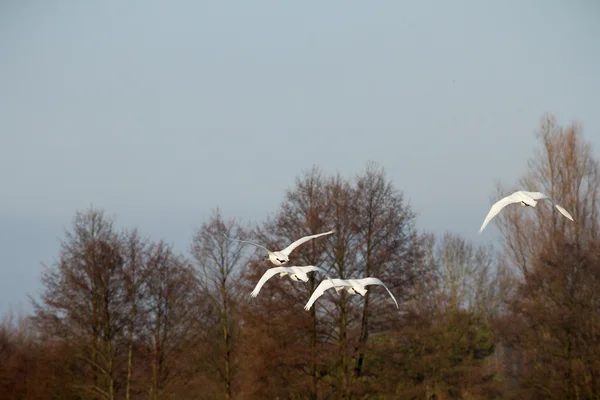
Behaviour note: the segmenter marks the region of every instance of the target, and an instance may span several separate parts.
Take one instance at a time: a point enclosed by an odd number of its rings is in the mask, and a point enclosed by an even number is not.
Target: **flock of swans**
[[[302,244],[310,240],[327,235],[333,234],[335,230],[302,237],[282,250],[272,251],[261,245],[245,240],[231,239],[226,236],[229,240],[250,244],[259,248],[266,250],[268,254],[264,259],[277,266],[269,269],[264,273],[251,294],[252,297],[256,297],[265,283],[272,277],[277,274],[281,277],[287,275],[294,281],[308,282],[308,273],[318,271],[327,278],[320,283],[314,291],[303,309],[308,311],[319,297],[323,295],[325,291],[334,287],[337,293],[345,288],[349,294],[359,294],[364,297],[367,291],[366,286],[373,285],[380,285],[385,288],[399,309],[398,303],[392,293],[380,279],[373,277],[368,277],[360,279],[331,279],[323,269],[316,266],[282,266],[289,262],[289,256],[292,251]],[[517,191],[493,204],[484,221],[479,231],[481,233],[488,223],[505,207],[510,204],[519,203],[523,206],[536,207],[538,200],[549,200],[561,214],[573,222],[572,216],[561,206],[548,196],[540,192]]]

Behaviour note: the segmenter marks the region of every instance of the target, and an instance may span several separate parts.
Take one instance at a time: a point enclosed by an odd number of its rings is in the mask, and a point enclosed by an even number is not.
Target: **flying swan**
[[[548,196],[540,192],[517,191],[512,194],[500,200],[493,205],[492,206],[483,223],[479,231],[481,233],[491,219],[495,216],[506,206],[513,203],[519,203],[523,206],[528,206],[535,207],[537,203],[537,200],[546,199],[552,202],[559,212],[573,222],[572,216],[561,206],[557,204]]]
[[[268,256],[265,257],[264,260],[270,260],[274,265],[279,266],[283,265],[289,262],[289,255],[295,248],[308,241],[315,238],[322,236],[331,234],[335,232],[335,230],[331,230],[331,231],[313,235],[303,237],[297,240],[284,249],[279,251],[271,251],[265,247],[261,245],[248,241],[235,239],[231,239],[226,236],[229,240],[236,241],[249,244],[263,249],[268,252]]]
[[[297,281],[307,282],[309,278],[307,273],[314,271],[319,271],[327,276],[326,272],[321,268],[314,266],[293,266],[289,267],[276,267],[268,269],[263,275],[252,292],[251,293],[251,297],[256,297],[264,284],[272,277],[278,273],[281,276],[289,275],[292,280]]]
[[[389,289],[384,285],[382,281],[377,278],[371,277],[360,279],[349,279],[345,280],[341,279],[333,279],[323,280],[315,290],[305,306],[304,309],[308,311],[316,300],[318,298],[328,289],[335,287],[337,292],[345,288],[351,294],[359,294],[363,297],[367,291],[366,286],[371,285],[381,285],[386,289],[394,301],[397,307],[399,308],[397,301]]]

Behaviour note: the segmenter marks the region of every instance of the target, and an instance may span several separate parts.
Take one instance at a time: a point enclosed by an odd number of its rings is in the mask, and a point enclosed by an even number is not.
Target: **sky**
[[[534,134],[544,113],[552,113],[565,125],[576,119],[599,155],[600,145],[600,4],[595,1],[542,0],[489,2],[459,0],[283,2],[257,0],[250,2],[88,0],[84,1],[4,0],[0,8],[0,313],[31,310],[27,295],[38,296],[42,263],[50,265],[58,259],[59,244],[76,211],[98,206],[114,217],[120,227],[136,227],[155,239],[163,238],[186,253],[192,234],[218,205],[225,217],[236,217],[245,222],[258,222],[277,211],[286,189],[293,187],[295,178],[316,164],[327,174],[339,173],[349,178],[364,170],[368,160],[378,162],[417,214],[417,227],[422,231],[455,232],[479,243],[494,243],[499,237],[493,224],[479,236],[478,230],[490,206],[497,180],[512,186],[523,173],[537,143]]]

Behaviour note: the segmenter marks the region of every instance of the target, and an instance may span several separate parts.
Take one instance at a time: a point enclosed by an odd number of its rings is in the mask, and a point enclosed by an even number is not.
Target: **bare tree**
[[[224,384],[224,395],[226,399],[230,399],[233,393],[232,388],[234,376],[234,358],[233,354],[234,346],[232,340],[234,328],[234,320],[235,304],[238,294],[235,281],[240,272],[240,265],[243,260],[243,243],[228,240],[227,237],[235,238],[244,234],[243,230],[235,220],[224,221],[218,208],[213,213],[209,221],[202,224],[201,228],[197,231],[193,239],[191,250],[197,264],[197,270],[200,285],[203,291],[209,295],[214,308],[218,311],[218,324],[220,328],[223,349],[222,354],[222,368],[218,368]]]
[[[309,313],[302,309],[311,294],[324,277],[318,273],[309,274],[309,281],[305,283],[292,281],[286,278],[272,278],[263,288],[260,294],[244,312],[249,318],[244,330],[251,333],[248,340],[260,336],[259,354],[264,354],[259,372],[254,372],[252,379],[260,390],[256,396],[269,397],[293,397],[300,393],[306,393],[306,397],[314,399],[326,396],[327,390],[340,390],[343,386],[343,374],[339,374],[336,356],[343,360],[345,350],[338,340],[339,335],[344,336],[344,331],[334,316],[335,310],[325,301],[316,303]],[[336,212],[345,217],[351,215],[343,208],[343,191],[350,186],[339,177],[340,190],[336,191],[318,168],[314,167],[299,176],[294,186],[287,190],[280,209],[273,218],[266,221],[262,229],[256,232],[256,236],[269,247],[282,248],[302,236],[319,233],[332,229],[336,230],[335,234],[312,240],[295,249],[291,256],[290,265],[316,265],[335,275],[338,269],[331,260],[338,241],[350,232],[341,225],[350,225],[351,221],[338,222],[335,217]],[[250,263],[249,286],[253,285],[270,265],[258,261]],[[331,351],[333,347],[340,351],[332,357]]]
[[[446,232],[434,248],[434,259],[436,279],[432,283],[439,301],[438,306],[443,312],[450,312],[460,309],[476,313],[481,313],[489,317],[496,315],[499,309],[503,297],[500,291],[503,287],[501,280],[502,273],[497,262],[498,258],[494,251],[492,246],[477,246],[457,235]]]
[[[146,314],[146,335],[147,347],[151,356],[151,376],[148,390],[150,399],[174,398],[173,392],[176,386],[186,384],[186,370],[180,365],[179,360],[196,337],[195,326],[198,287],[192,267],[182,256],[175,253],[172,247],[163,241],[159,241],[149,246],[144,277],[146,292],[145,301],[147,309]]]
[[[125,300],[128,309],[127,314],[126,332],[127,338],[127,366],[125,396],[126,400],[131,398],[132,381],[134,361],[134,352],[135,338],[141,334],[144,314],[145,286],[144,282],[145,264],[147,260],[148,241],[142,238],[136,229],[123,235],[123,251],[125,263],[124,268]]]
[[[123,260],[120,253],[120,242],[118,236],[113,229],[113,222],[104,216],[102,211],[91,209],[85,213],[77,213],[73,223],[73,232],[66,232],[66,239],[61,244],[61,252],[60,261],[42,273],[42,281],[45,289],[41,295],[42,304],[34,303],[36,319],[42,329],[50,335],[68,343],[76,358],[80,360],[83,374],[73,382],[73,386],[83,392],[98,398],[111,400],[115,398],[117,360],[119,352],[117,346],[123,330],[124,315],[123,302],[124,291],[123,284]]]
[[[507,207],[493,219],[503,235],[506,253],[511,261],[524,274],[529,272],[532,258],[540,248],[559,241],[575,242],[580,248],[585,247],[588,242],[598,240],[600,229],[599,215],[600,207],[600,171],[597,159],[593,156],[591,145],[583,139],[581,127],[574,122],[565,128],[559,125],[553,116],[547,114],[542,120],[537,136],[542,146],[528,162],[528,170],[519,181],[518,189],[544,192],[563,206],[572,214],[575,222],[569,221],[548,203],[541,201],[535,209],[525,212],[518,207]],[[497,191],[498,198],[511,192],[499,185]]]
[[[432,233],[422,236],[423,256],[420,263],[425,275],[415,287],[415,299],[408,302],[401,325],[379,337],[380,342],[375,348],[373,358],[381,360],[383,367],[377,370],[378,378],[389,393],[405,397],[442,398],[497,398],[501,396],[501,390],[493,378],[497,376],[498,368],[488,362],[495,349],[496,340],[492,328],[492,317],[497,313],[499,288],[503,286],[497,275],[497,259],[491,247],[476,246],[458,235],[446,233],[438,241]]]
[[[416,276],[415,264],[420,256],[419,238],[414,227],[415,216],[410,207],[404,202],[402,193],[397,190],[387,178],[383,169],[372,162],[367,165],[365,172],[357,177],[354,204],[354,211],[359,239],[359,259],[360,271],[363,276],[378,276],[389,284],[401,301],[408,297]],[[364,350],[372,325],[370,319],[373,300],[378,299],[377,292],[368,291],[364,297],[357,360],[355,371],[356,377],[361,375],[365,355]],[[391,307],[388,312],[393,312]]]
[[[331,265],[330,275],[335,278],[348,279],[357,277],[358,269],[357,265],[359,236],[354,204],[356,196],[355,190],[349,181],[342,178],[339,174],[334,177],[330,178],[325,188],[328,208],[328,216],[336,231],[330,241],[332,244],[327,248],[328,260]],[[339,345],[339,388],[343,397],[349,397],[351,393],[352,377],[351,365],[352,347],[349,332],[350,327],[354,325],[358,319],[355,306],[353,305],[351,296],[345,290],[338,293],[327,293],[313,306],[312,310],[322,309],[322,318],[329,322],[331,329],[330,338]]]
[[[542,201],[535,209],[525,212],[518,207],[507,207],[495,218],[503,236],[505,255],[519,274],[513,281],[515,292],[507,299],[508,311],[503,320],[498,324],[502,339],[512,351],[507,372],[519,382],[518,393],[551,398],[594,398],[597,388],[598,378],[594,372],[598,367],[592,359],[597,359],[596,337],[598,316],[597,297],[590,291],[597,279],[597,250],[600,227],[599,211],[600,181],[600,170],[590,144],[584,140],[580,125],[573,123],[566,127],[560,126],[554,117],[548,115],[543,118],[538,134],[541,146],[528,164],[528,169],[519,182],[520,189],[543,191],[573,214],[574,222],[568,220],[558,213],[556,209]],[[508,193],[499,186],[498,196]]]
[[[282,205],[275,222],[277,237],[283,237],[288,244],[303,236],[317,234],[331,229],[327,224],[327,207],[325,193],[325,181],[322,173],[316,166],[296,179],[296,185],[291,189],[286,191]],[[309,372],[311,380],[310,391],[310,398],[314,399],[318,398],[318,383],[320,376],[318,369],[318,346],[319,326],[315,306],[309,311],[310,340],[309,345],[310,363]],[[327,270],[328,266],[324,264],[324,249],[330,238],[325,237],[312,240],[294,250],[295,265],[315,265]],[[309,280],[307,285],[286,283],[282,282],[296,301],[301,304],[312,293],[323,277],[317,273],[309,274]]]

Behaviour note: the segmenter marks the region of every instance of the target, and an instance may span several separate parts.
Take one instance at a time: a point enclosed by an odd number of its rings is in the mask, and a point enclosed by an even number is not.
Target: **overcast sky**
[[[418,229],[441,233],[450,230],[482,243],[491,243],[499,237],[493,224],[480,235],[476,234],[488,210],[496,179],[512,185],[523,172],[536,144],[534,133],[544,112],[553,112],[564,125],[575,119],[583,124],[585,136],[594,142],[597,155],[600,132],[600,4],[596,1],[533,0],[529,1],[283,1],[42,1],[4,0],[0,6],[0,315],[12,307],[30,310],[26,295],[38,293],[41,262],[52,264],[58,256],[58,244],[76,211],[94,205],[117,217],[118,226],[138,228],[155,238],[164,238],[186,252],[193,231],[217,204],[226,216],[257,222],[278,208],[286,188],[293,186],[295,177],[316,164],[326,172],[354,176],[372,159],[382,166],[418,214]]]

